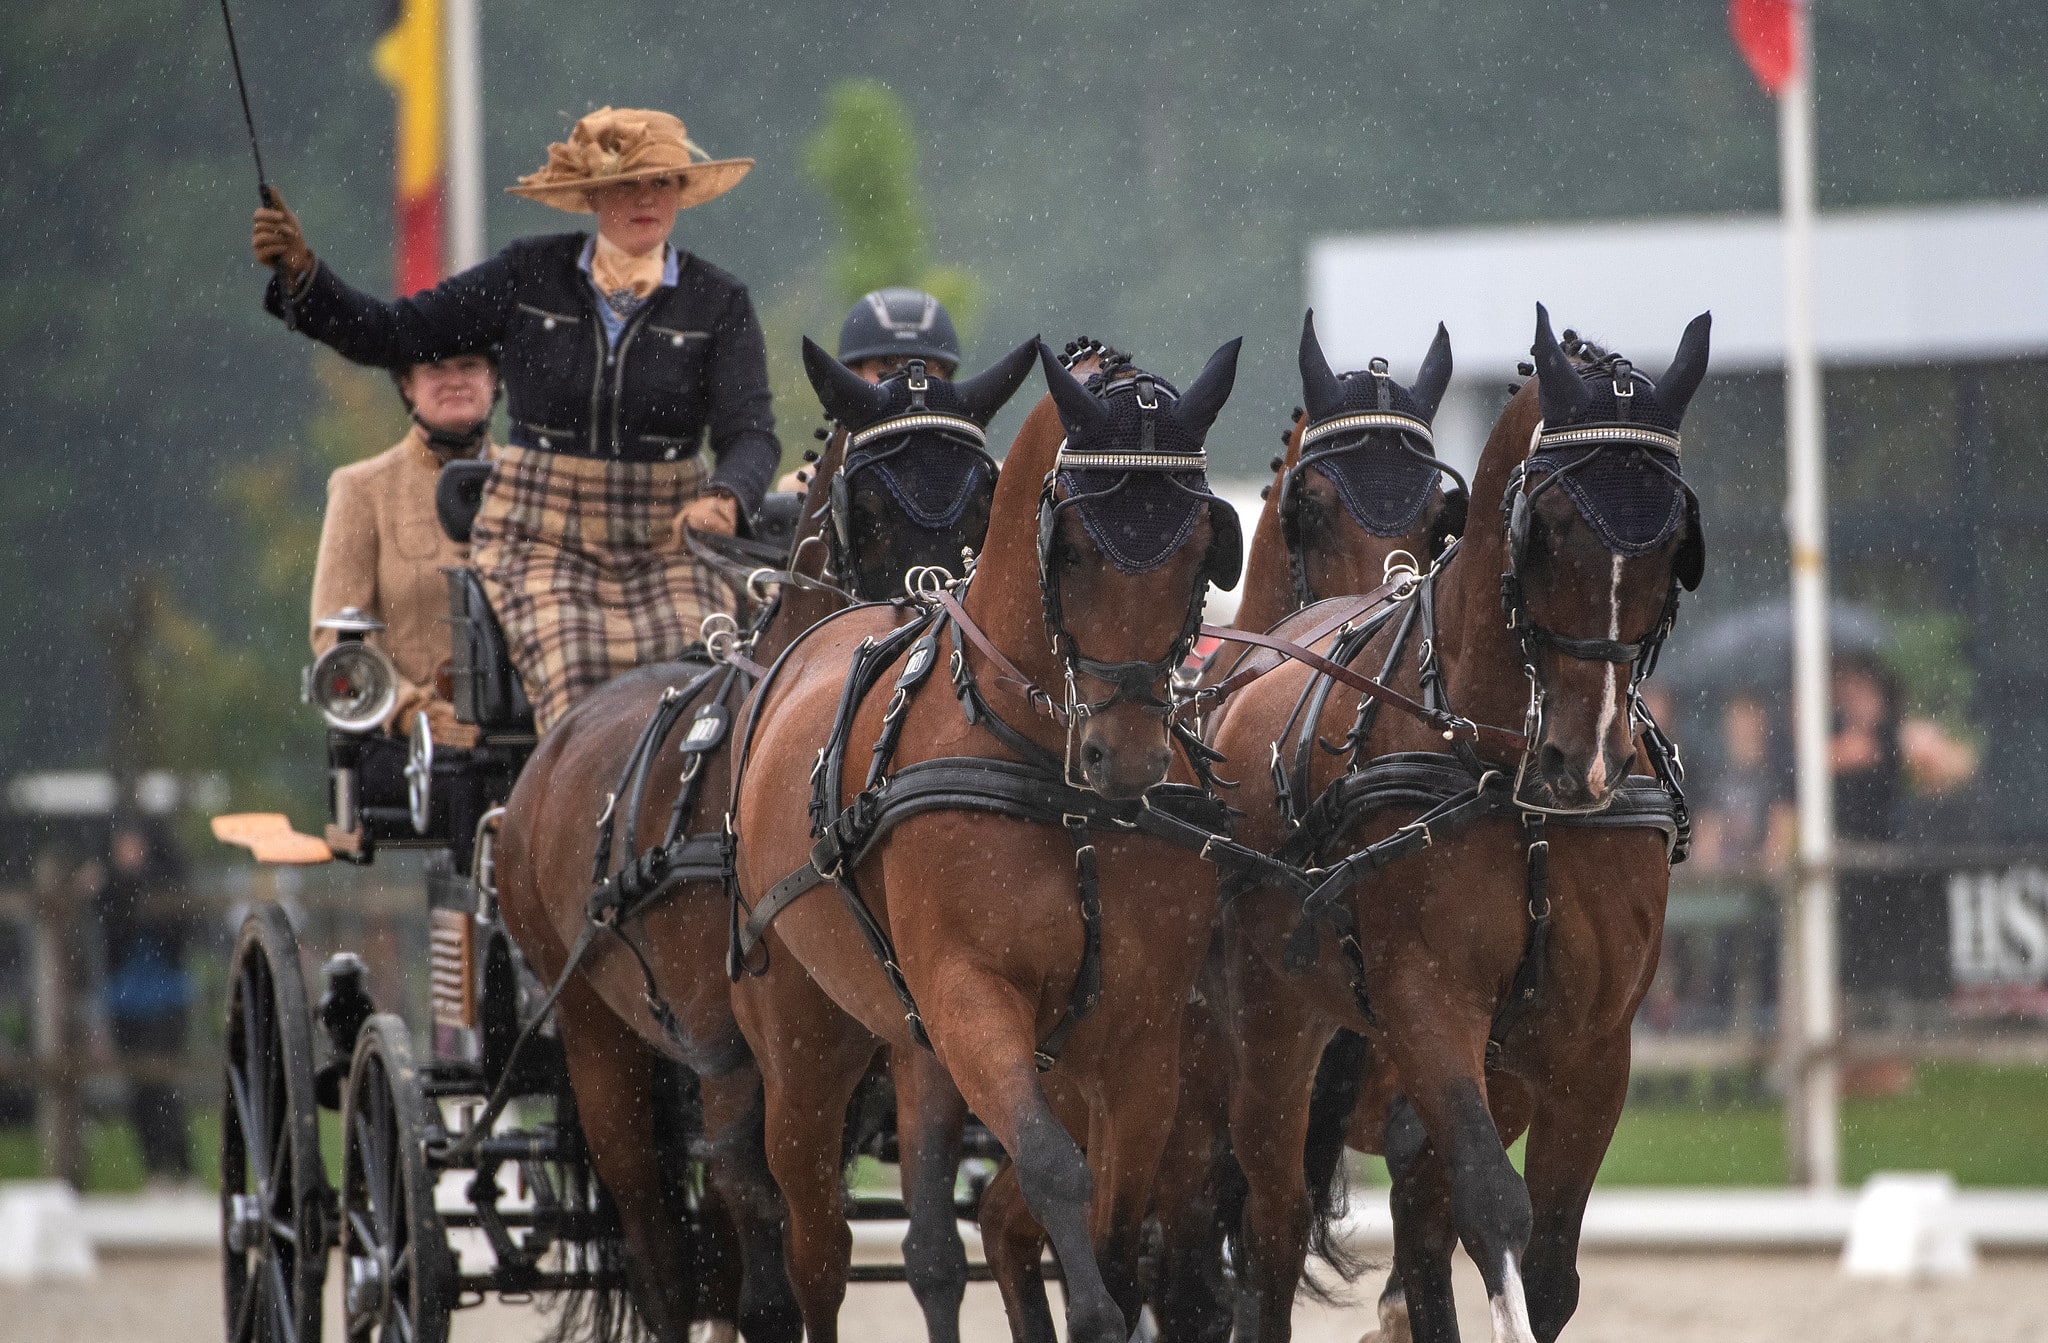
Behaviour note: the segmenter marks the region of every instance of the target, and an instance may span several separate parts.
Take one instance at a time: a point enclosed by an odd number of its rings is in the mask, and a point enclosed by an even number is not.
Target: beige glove
[[[739,515],[738,499],[724,490],[712,490],[703,493],[687,502],[678,513],[673,523],[672,546],[680,550],[684,545],[684,529],[689,528],[700,532],[731,536],[736,533]]]
[[[431,732],[437,746],[465,750],[474,747],[478,739],[477,729],[472,725],[460,723],[455,717],[452,702],[433,693],[430,687],[402,681],[395,706],[385,725],[386,732],[399,739],[409,739],[416,715],[423,710],[427,713]]]
[[[301,284],[314,267],[315,259],[305,241],[299,221],[274,187],[271,192],[272,205],[254,211],[252,230],[252,247],[256,263],[265,267],[281,267],[288,282],[294,286]]]

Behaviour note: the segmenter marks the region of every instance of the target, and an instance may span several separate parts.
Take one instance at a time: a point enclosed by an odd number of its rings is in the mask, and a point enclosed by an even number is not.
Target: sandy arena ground
[[[1563,1337],[1573,1343],[1709,1343],[1952,1343],[2031,1343],[2048,1335],[2048,1261],[2035,1258],[1989,1258],[1972,1279],[1943,1284],[1895,1285],[1850,1280],[1841,1275],[1832,1256],[1606,1254],[1584,1259],[1581,1310]],[[10,1343],[216,1343],[222,1337],[217,1261],[205,1255],[107,1258],[99,1280],[87,1284],[0,1288],[0,1338]],[[842,1336],[856,1343],[922,1343],[924,1332],[907,1287],[885,1284],[853,1286],[841,1320]],[[523,1343],[540,1335],[543,1326],[531,1308],[489,1305],[458,1315],[455,1343]],[[1372,1274],[1361,1304],[1342,1310],[1304,1305],[1297,1310],[1295,1337],[1305,1343],[1353,1343],[1371,1321],[1370,1298],[1379,1278]],[[979,1343],[1006,1339],[999,1297],[991,1284],[973,1284],[966,1304],[966,1337]],[[1460,1305],[1466,1338],[1485,1339],[1487,1317],[1477,1277],[1460,1258]],[[328,1340],[344,1339],[330,1279]]]

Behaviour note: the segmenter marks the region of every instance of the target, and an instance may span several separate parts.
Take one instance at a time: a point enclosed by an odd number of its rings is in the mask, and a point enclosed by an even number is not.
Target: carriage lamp
[[[395,666],[383,650],[367,642],[365,636],[384,628],[383,623],[353,607],[318,622],[317,628],[335,631],[338,639],[305,673],[302,698],[320,712],[330,727],[342,732],[365,733],[377,729],[396,703],[398,679]]]

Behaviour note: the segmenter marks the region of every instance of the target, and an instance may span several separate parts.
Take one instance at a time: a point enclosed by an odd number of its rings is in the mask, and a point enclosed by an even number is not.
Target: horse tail
[[[1338,1242],[1335,1223],[1348,1211],[1349,1184],[1343,1162],[1350,1116],[1358,1100],[1368,1049],[1364,1036],[1341,1028],[1324,1049],[1312,1088],[1304,1158],[1304,1173],[1311,1204],[1310,1253],[1329,1267],[1343,1284],[1352,1282],[1365,1270],[1366,1262]],[[1312,1275],[1304,1274],[1304,1286],[1314,1299],[1330,1303],[1335,1295]]]

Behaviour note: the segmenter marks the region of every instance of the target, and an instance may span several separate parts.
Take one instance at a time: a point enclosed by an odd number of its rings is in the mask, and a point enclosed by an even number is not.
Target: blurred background
[[[1210,450],[1250,500],[1298,395],[1294,343],[1306,302],[1331,313],[1340,367],[1383,353],[1409,377],[1438,315],[1450,320],[1461,378],[1446,454],[1473,457],[1528,341],[1529,299],[1657,371],[1692,311],[1734,313],[1773,284],[1751,243],[1779,204],[1776,111],[1736,49],[1722,3],[1467,1],[1461,4],[963,3],[943,7],[494,0],[480,23],[486,250],[564,221],[500,191],[599,104],[671,108],[710,152],[759,160],[743,188],[682,218],[676,240],[744,279],[764,317],[790,463],[820,419],[794,358],[799,333],[828,340],[851,297],[884,282],[932,287],[963,321],[970,369],[1026,337],[1101,336],[1184,379],[1222,339],[1247,337],[1241,373]],[[9,479],[0,502],[0,866],[0,1177],[49,1170],[100,1188],[208,1179],[221,956],[247,900],[283,898],[315,950],[364,950],[383,1001],[424,1000],[398,969],[425,934],[419,875],[395,855],[373,869],[258,872],[206,836],[207,815],[278,809],[315,834],[323,818],[323,728],[297,696],[325,474],[398,438],[405,416],[382,373],[350,367],[262,315],[247,239],[255,182],[212,0],[100,0],[15,14],[0,53],[0,120],[16,166],[0,191],[0,427]],[[2028,0],[1959,5],[1831,0],[1814,8],[1837,804],[1843,834],[1844,1178],[1907,1164],[1987,1185],[2048,1183],[2048,659],[2034,610],[2043,554],[2048,292],[2021,293],[2040,317],[1960,340],[1978,296],[1943,286],[1955,260],[2014,249],[2010,276],[2029,276],[2048,184],[2048,11]],[[1603,1178],[1625,1183],[1768,1184],[1789,1178],[1777,1029],[1791,789],[1783,368],[1767,347],[1734,343],[1687,418],[1685,471],[1704,505],[1710,565],[1658,676],[1659,709],[1687,753],[1701,840],[1676,878],[1666,959],[1641,1021],[1636,1098]],[[396,119],[417,70],[378,71],[372,54],[406,11],[360,0],[242,0],[235,17],[267,168],[323,258],[365,289],[397,283]],[[1827,230],[1859,219],[1910,224],[1909,242],[1829,281]],[[1488,328],[1465,262],[1517,280],[1511,323]],[[1656,230],[1683,223],[1708,241],[1674,267]],[[1624,259],[1595,245],[1615,225],[1644,225]],[[1603,318],[1640,298],[1657,316],[1644,328]],[[1517,258],[1556,243],[1551,270],[1517,273]],[[1829,338],[1827,295],[1855,304]],[[1992,205],[1990,235],[1951,232]],[[1858,312],[1892,335],[1860,344]]]

